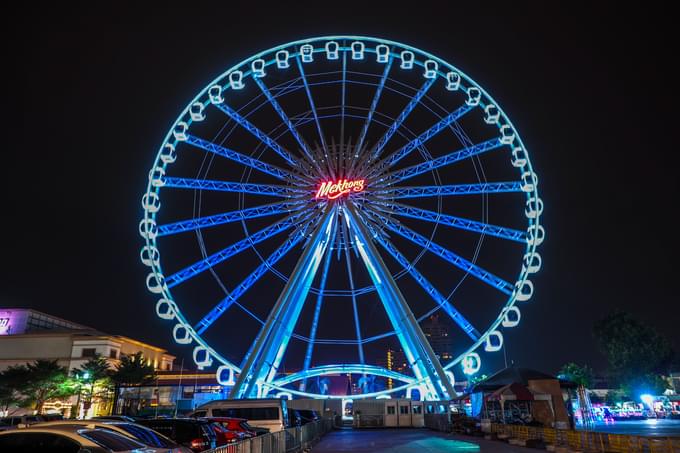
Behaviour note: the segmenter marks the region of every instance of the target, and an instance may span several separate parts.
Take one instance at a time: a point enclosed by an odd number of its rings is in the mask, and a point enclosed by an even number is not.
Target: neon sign
[[[330,200],[336,199],[351,192],[362,192],[365,187],[365,179],[353,180],[342,179],[335,183],[332,181],[326,181],[322,183],[316,193],[315,198],[317,199],[322,198],[326,198]]]

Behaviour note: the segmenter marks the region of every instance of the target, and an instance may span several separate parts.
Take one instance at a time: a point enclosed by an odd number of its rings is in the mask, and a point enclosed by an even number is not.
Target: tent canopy
[[[514,400],[523,401],[532,401],[535,399],[533,393],[528,388],[521,384],[517,383],[512,383],[506,385],[487,395],[485,399],[488,401]]]

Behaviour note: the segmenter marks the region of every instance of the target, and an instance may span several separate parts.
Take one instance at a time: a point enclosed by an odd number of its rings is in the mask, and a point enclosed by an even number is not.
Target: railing
[[[308,449],[326,433],[333,429],[333,420],[328,419],[324,419],[314,422],[308,423],[300,427],[290,428],[277,432],[266,434],[204,452],[205,453],[290,453],[297,452]]]
[[[587,452],[607,452],[626,453],[630,452],[651,453],[659,452],[668,453],[680,453],[680,437],[643,436],[584,431],[567,430],[516,425],[491,424],[491,432],[497,434],[503,434],[516,439],[525,440],[536,439],[552,445],[567,447],[571,449]]]

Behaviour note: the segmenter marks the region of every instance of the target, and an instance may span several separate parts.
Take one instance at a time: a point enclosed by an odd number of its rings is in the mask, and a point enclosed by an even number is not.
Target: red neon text
[[[323,182],[316,193],[315,197],[316,199],[325,197],[330,200],[336,199],[343,195],[350,193],[351,191],[356,192],[360,192],[364,190],[364,179],[356,180],[348,180],[341,180],[336,183],[329,181]]]

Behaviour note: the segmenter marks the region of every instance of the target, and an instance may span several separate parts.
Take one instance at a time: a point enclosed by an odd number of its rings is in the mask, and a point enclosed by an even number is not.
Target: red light
[[[365,179],[353,180],[342,179],[337,182],[329,181],[322,182],[316,193],[315,198],[326,198],[330,200],[336,199],[351,192],[362,192],[365,187]]]

